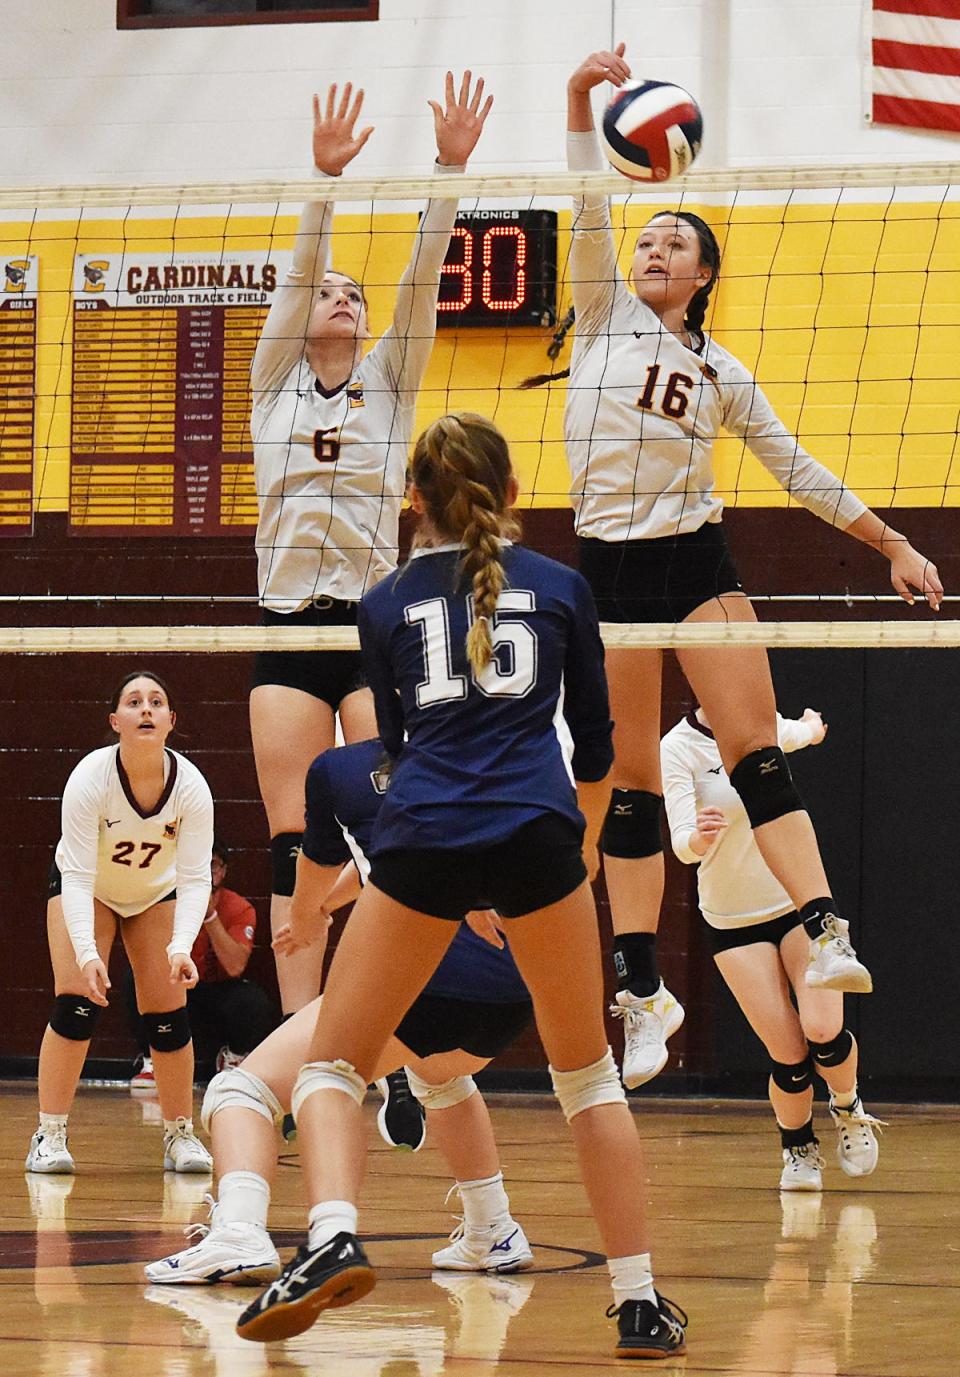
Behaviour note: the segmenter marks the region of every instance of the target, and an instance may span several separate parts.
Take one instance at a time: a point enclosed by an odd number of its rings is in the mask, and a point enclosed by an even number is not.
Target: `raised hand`
[[[445,82],[445,107],[432,100],[428,102],[433,112],[439,164],[447,166],[459,166],[465,164],[476,145],[493,102],[493,97],[489,95],[481,107],[484,85],[484,79],[479,77],[471,97],[472,73],[467,69],[462,77],[459,94],[455,94],[453,73],[447,71]]]
[[[321,108],[320,96],[313,95],[314,126],[313,131],[313,154],[315,166],[327,175],[340,175],[346,165],[356,157],[373,132],[373,126],[368,126],[355,133],[355,126],[362,106],[364,91],[359,87],[354,95],[352,84],[347,82],[338,104],[337,96],[338,88],[335,83],[328,88],[325,109]]]
[[[629,64],[624,60],[625,44],[621,43],[612,51],[601,50],[590,54],[578,67],[569,79],[568,88],[573,93],[584,94],[606,81],[618,88],[632,76]]]

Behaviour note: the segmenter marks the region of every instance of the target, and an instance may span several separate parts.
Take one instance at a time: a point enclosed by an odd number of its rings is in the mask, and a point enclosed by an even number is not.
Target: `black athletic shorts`
[[[709,925],[707,927],[710,943],[714,954],[735,948],[760,943],[771,944],[778,948],[787,934],[803,922],[797,910],[793,910],[779,917],[751,925],[733,928],[715,928]]]
[[[59,897],[62,893],[62,876],[54,859],[51,865],[48,877],[48,898]],[[176,899],[176,889],[172,889],[169,893],[154,901],[156,903],[171,901]],[[152,903],[147,907],[153,907]]]
[[[505,918],[518,917],[558,902],[578,888],[587,875],[582,855],[582,833],[570,820],[551,812],[532,820],[499,844],[483,849],[451,849],[431,848],[384,851],[372,859],[370,882],[394,900],[420,913],[457,922],[473,909],[492,906]]]
[[[600,621],[614,623],[681,622],[697,608],[724,593],[743,592],[727,543],[722,524],[707,522],[698,531],[666,537],[613,543],[586,537],[579,537],[579,568],[594,593]]]
[[[336,711],[343,699],[366,684],[359,651],[261,651],[256,654],[252,687],[264,685],[280,685],[300,690],[327,703]],[[356,626],[359,603],[320,596],[305,608],[293,613],[280,613],[263,608],[262,621],[265,626]]]
[[[514,1041],[527,1025],[534,1009],[530,1000],[508,1003],[484,1003],[423,993],[419,996],[396,1029],[396,1037],[420,1058],[457,1049],[482,1059],[493,1059]]]

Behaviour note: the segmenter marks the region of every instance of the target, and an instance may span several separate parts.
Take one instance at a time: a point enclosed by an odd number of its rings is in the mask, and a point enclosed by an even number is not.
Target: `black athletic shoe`
[[[658,1358],[685,1353],[685,1330],[689,1320],[686,1313],[672,1302],[657,1294],[657,1304],[644,1300],[626,1300],[618,1307],[612,1306],[606,1311],[607,1316],[618,1320],[619,1336],[615,1351],[618,1358]]]
[[[287,1144],[292,1144],[296,1141],[297,1135],[297,1128],[295,1120],[291,1112],[284,1115],[282,1123],[282,1136]]]
[[[377,1123],[381,1136],[387,1144],[402,1150],[417,1152],[422,1147],[426,1137],[425,1114],[422,1106],[412,1093],[405,1071],[401,1068],[375,1083],[384,1100],[378,1114]]]
[[[285,1339],[302,1333],[313,1324],[322,1310],[342,1307],[362,1298],[373,1289],[377,1277],[355,1235],[341,1232],[320,1249],[312,1250],[307,1246],[301,1247],[279,1276],[240,1316],[236,1325],[238,1335],[246,1339],[263,1342]]]

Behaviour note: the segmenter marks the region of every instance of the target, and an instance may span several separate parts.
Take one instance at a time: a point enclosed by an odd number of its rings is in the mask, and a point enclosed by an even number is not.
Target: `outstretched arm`
[[[389,384],[394,391],[415,391],[420,385],[433,346],[441,270],[448,248],[458,204],[454,199],[430,200],[420,223],[409,263],[398,286],[392,324],[373,352],[386,374]],[[446,73],[444,105],[431,100],[438,154],[437,167],[440,172],[461,173],[476,145],[493,102],[492,95],[483,100],[484,80],[480,77],[471,92],[472,73],[465,71],[457,94],[452,72]]]
[[[891,583],[899,595],[911,606],[915,601],[915,589],[934,611],[939,610],[944,591],[936,566],[912,546],[905,536],[896,531],[872,511],[868,509],[845,529],[848,534],[883,554],[889,561]]]
[[[938,609],[944,590],[935,565],[911,546],[908,540],[869,509],[840,479],[807,453],[779,418],[753,377],[743,365],[737,365],[726,396],[723,423],[729,431],[742,437],[759,460],[790,495],[828,523],[839,527],[855,538],[879,551],[889,560],[891,583],[903,599],[912,605],[915,600],[913,589],[920,593],[934,610]]]
[[[604,195],[574,198],[573,233],[568,269],[579,334],[599,333],[607,328],[616,290],[625,290],[619,275],[608,200]],[[630,78],[630,68],[624,57],[625,45],[620,43],[613,52],[599,51],[591,54],[577,67],[568,82],[567,158],[570,171],[602,171],[604,162],[594,127],[591,99],[591,90],[607,81],[617,88]]]
[[[251,377],[254,393],[276,391],[303,354],[309,320],[317,290],[329,267],[334,203],[328,200],[307,202],[303,208],[294,245],[292,264],[284,281],[276,288],[253,361]],[[329,86],[324,104],[316,94],[313,98],[313,156],[316,175],[321,178],[335,178],[357,156],[374,130],[371,125],[356,131],[364,95],[362,88],[355,92],[349,81],[338,100],[338,86]]]

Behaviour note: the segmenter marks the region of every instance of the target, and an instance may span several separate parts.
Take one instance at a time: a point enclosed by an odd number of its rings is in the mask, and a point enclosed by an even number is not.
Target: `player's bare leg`
[[[38,1071],[38,1092],[40,1113],[65,1117],[70,1112],[91,1040],[60,1036],[48,1023],[41,1044]],[[63,916],[62,901],[58,895],[50,899],[47,906],[47,930],[56,997],[67,995],[84,995],[73,946],[69,938]],[[102,960],[108,963],[116,930],[116,918],[110,910],[95,899],[94,904],[95,941]]]
[[[195,1133],[193,1126],[194,1049],[186,1009],[188,995],[184,986],[172,983],[166,948],[172,937],[175,902],[159,902],[143,913],[122,921],[121,933],[134,978],[138,1009],[146,1024],[150,1042],[155,1080],[164,1126],[164,1170],[203,1174],[212,1170],[212,1158]]]
[[[628,1088],[636,1087],[655,1077],[667,1062],[666,1041],[683,1022],[683,1010],[661,981],[655,947],[664,887],[664,865],[661,836],[660,716],[662,653],[659,649],[610,650],[606,662],[614,731],[614,762],[610,777],[613,786],[602,835],[603,865],[614,933],[613,956],[619,989],[613,1012],[624,1021],[623,1079]]]
[[[833,989],[812,988],[806,983],[807,957],[803,933],[797,928],[788,934],[781,945],[781,957],[796,994],[800,1017],[816,1071],[828,1085],[830,1092],[830,1114],[838,1134],[837,1155],[840,1166],[847,1175],[858,1177],[871,1174],[877,1166],[879,1155],[877,1137],[883,1124],[865,1111],[857,1087],[858,1047],[854,1036],[843,1027],[843,995]]]
[[[811,820],[797,798],[786,763],[778,746],[775,698],[767,653],[764,647],[741,646],[733,647],[688,647],[678,652],[679,662],[710,723],[726,770],[752,818],[751,800],[770,792],[770,779],[780,780],[781,814],[753,825],[753,834],[764,860],[794,902],[813,945],[806,982],[854,992],[870,992],[870,975],[857,960],[847,940],[847,927],[839,915],[831,894]],[[756,622],[756,616],[748,599],[743,594],[726,594],[700,606],[685,620],[689,623]],[[760,780],[758,770],[771,772]]]
[[[330,705],[306,692],[282,685],[259,685],[250,692],[250,723],[259,786],[272,839],[288,838],[287,855],[273,857],[273,879],[270,906],[271,931],[275,934],[287,921],[294,884],[297,851],[303,829],[306,773],[316,756],[335,745],[335,716]],[[276,954],[276,965],[282,1013],[286,1016],[305,1006],[318,995],[322,980],[323,949],[306,948],[290,955]]]

